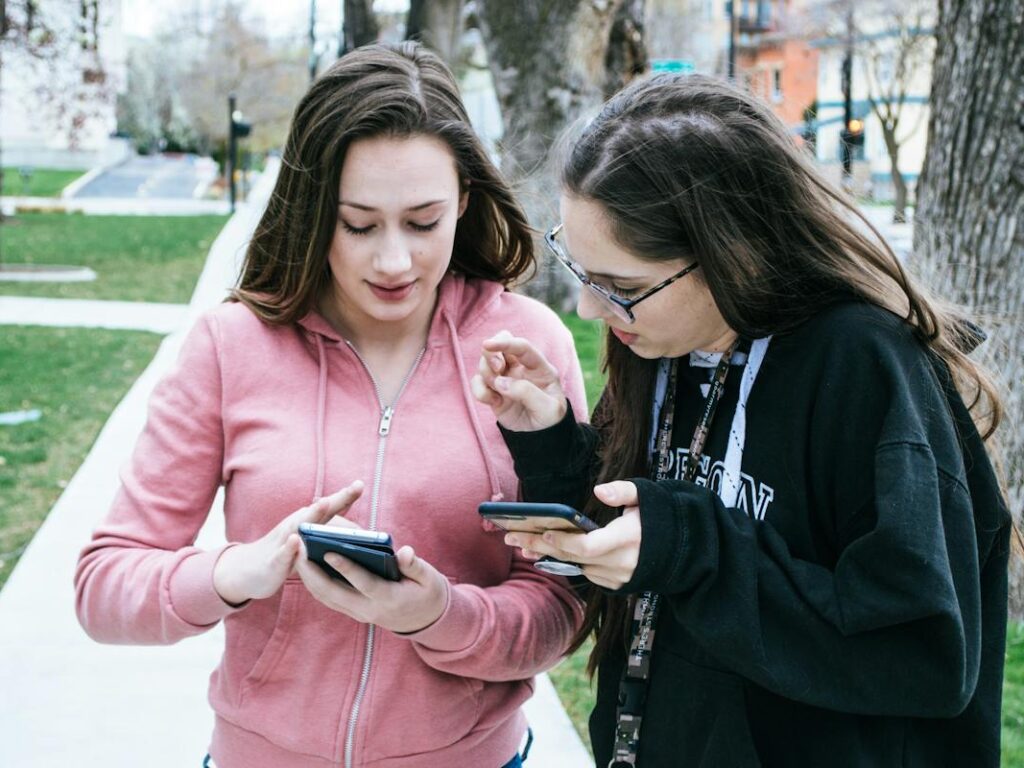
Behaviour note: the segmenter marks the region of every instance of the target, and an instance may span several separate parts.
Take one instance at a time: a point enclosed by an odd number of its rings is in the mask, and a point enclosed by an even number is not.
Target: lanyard
[[[640,733],[650,673],[651,656],[661,595],[651,592],[644,592],[633,602],[630,650],[620,683],[616,714],[617,720],[614,751],[607,768],[622,768],[636,765]],[[717,366],[696,427],[693,434],[683,474],[683,480],[692,481],[699,465],[708,433],[722,395],[732,357],[736,347],[735,343],[722,357]],[[670,363],[667,389],[660,415],[656,442],[657,462],[653,475],[656,482],[666,479],[668,474],[675,407],[678,371],[678,358]]]

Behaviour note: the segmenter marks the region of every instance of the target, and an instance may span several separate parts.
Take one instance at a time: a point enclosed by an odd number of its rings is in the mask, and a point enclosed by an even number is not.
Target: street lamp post
[[[846,22],[847,30],[845,49],[842,64],[842,84],[844,104],[843,129],[841,133],[840,145],[842,166],[842,177],[844,186],[849,187],[852,182],[852,150],[850,138],[851,125],[853,121],[852,98],[853,27],[853,10],[851,5],[847,12]]]
[[[233,93],[228,96],[229,130],[228,149],[226,161],[228,184],[229,188],[230,208],[231,213],[235,213],[236,199],[236,193],[234,179],[236,150],[237,142],[234,121],[234,117],[236,110],[236,95]]]
[[[737,0],[727,0],[726,4],[726,8],[728,15],[729,28],[728,45],[728,77],[730,81],[734,81],[736,73],[736,4]]]
[[[236,97],[233,93],[228,96],[229,118],[228,147],[227,157],[225,163],[228,170],[228,181],[230,201],[230,210],[234,214],[236,202],[235,171],[237,167],[237,139],[249,136],[252,127],[251,123],[245,120],[241,112],[236,109]]]
[[[315,32],[316,10],[316,0],[310,0],[309,33],[309,56],[308,63],[310,80],[311,84],[316,78],[317,72],[318,56],[316,52],[316,37]]]

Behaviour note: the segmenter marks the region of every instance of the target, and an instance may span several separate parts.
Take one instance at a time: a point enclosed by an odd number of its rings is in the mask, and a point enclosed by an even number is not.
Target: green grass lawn
[[[64,188],[74,180],[84,175],[85,171],[79,170],[68,170],[33,168],[27,186],[20,174],[19,167],[3,167],[3,196],[58,197]]]
[[[1024,624],[1012,624],[1008,631],[1002,726],[1003,757],[1001,765],[1005,768],[1024,768]],[[586,662],[592,644],[588,643],[574,654],[564,660],[550,672],[550,676],[569,715],[585,743],[590,747],[587,720],[594,701],[594,689],[585,673]],[[603,385],[604,378],[598,369],[603,347],[601,324],[582,320],[576,314],[563,316],[563,320],[573,332],[585,379],[589,404],[592,408]]]
[[[1003,767],[1024,768],[1024,624],[1011,624],[1008,633],[1002,716]]]
[[[604,386],[605,377],[600,369],[600,361],[603,355],[604,345],[603,323],[584,320],[574,313],[561,315],[563,321],[569,328],[573,334],[584,377],[588,404],[592,410]]]
[[[5,583],[19,557],[84,458],[110,413],[151,359],[162,339],[158,335],[140,332],[7,326],[0,333],[0,412],[40,410],[41,420],[12,426],[0,425],[0,588]]]
[[[188,303],[212,242],[227,220],[227,216],[92,216],[58,213],[25,213],[6,219],[0,226],[0,259],[5,264],[56,264],[88,267],[98,274],[96,281],[75,283],[44,283],[0,282],[0,295],[179,303]]]

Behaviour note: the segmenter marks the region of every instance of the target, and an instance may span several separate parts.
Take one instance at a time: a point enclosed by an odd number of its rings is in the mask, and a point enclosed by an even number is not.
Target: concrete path
[[[861,211],[865,216],[880,232],[900,259],[905,260],[913,248],[913,208],[907,208],[908,223],[894,224],[892,220],[893,210],[892,206],[862,206]]]
[[[217,176],[217,166],[213,160],[190,154],[159,154],[144,156],[134,156],[103,171],[70,191],[65,191],[64,197],[72,197],[76,199],[93,198],[166,198],[193,199],[201,196]]]
[[[241,255],[269,194],[273,176],[271,171],[253,193],[251,202],[230,219],[213,246],[191,303],[182,313],[176,307],[165,320],[175,329],[164,341],[152,362],[114,411],[83,464],[32,541],[0,595],[0,765],[48,768],[65,765],[80,768],[176,768],[199,765],[214,721],[206,699],[207,679],[220,657],[223,640],[222,628],[168,647],[103,646],[88,640],[75,619],[72,580],[77,554],[107,510],[118,486],[117,470],[127,459],[144,422],[147,400],[154,385],[175,360],[184,332],[201,312],[221,300],[236,276]],[[545,675],[525,709],[536,737],[528,768],[581,768],[592,764]],[[224,540],[221,500],[219,496],[197,543],[211,547]],[[0,299],[0,314],[9,299]]]
[[[148,331],[161,334],[169,334],[181,328],[189,315],[189,305],[175,304],[19,297],[11,296],[0,296],[0,325],[35,325],[57,327],[80,327]]]
[[[13,215],[17,212],[55,212],[82,213],[90,215],[138,215],[149,216],[164,215],[168,216],[223,215],[229,213],[228,201],[179,198],[56,198],[34,197],[6,197],[0,198],[0,209],[6,215]]]

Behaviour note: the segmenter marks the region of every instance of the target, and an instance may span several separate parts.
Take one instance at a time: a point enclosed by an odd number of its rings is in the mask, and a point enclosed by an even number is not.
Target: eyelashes
[[[356,236],[368,234],[374,227],[374,225],[359,228],[351,225],[343,219],[340,219],[345,231]],[[428,224],[420,224],[413,222],[408,223],[409,227],[417,232],[424,233],[433,231],[439,225],[440,218]]]

